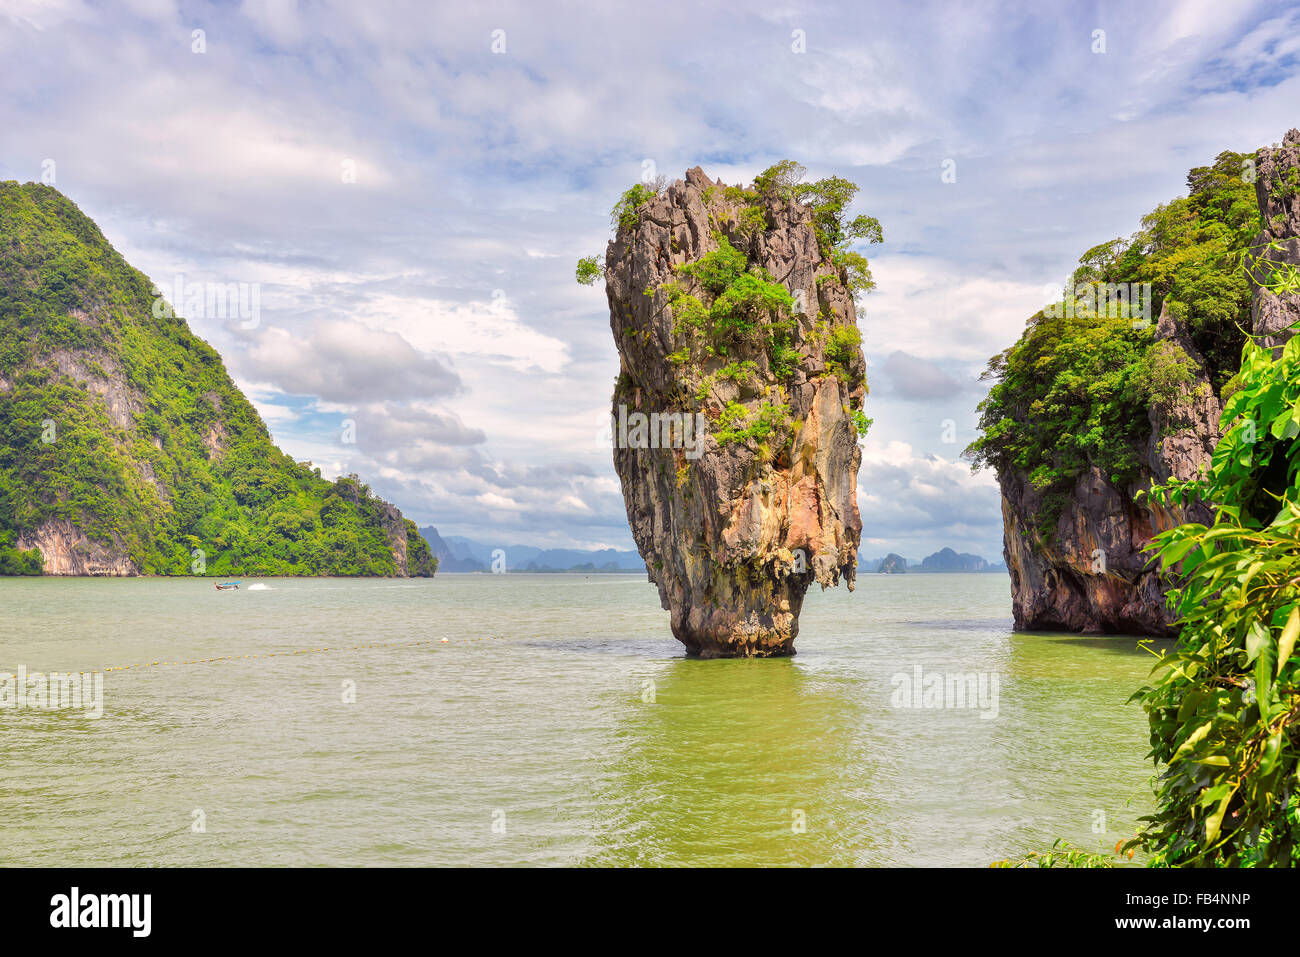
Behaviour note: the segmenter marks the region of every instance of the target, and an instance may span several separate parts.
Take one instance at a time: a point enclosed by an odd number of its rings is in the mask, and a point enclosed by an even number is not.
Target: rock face
[[[1250,274],[1257,284],[1268,282],[1271,270],[1300,266],[1300,130],[1293,129],[1285,135],[1281,148],[1261,149],[1256,158],[1256,193],[1264,227],[1253,243]],[[1277,294],[1265,288],[1256,288],[1251,310],[1254,334],[1267,336],[1266,344],[1281,345],[1290,336],[1283,331],[1300,318],[1300,292]],[[1280,248],[1270,248],[1275,242]]]
[[[374,509],[375,520],[383,530],[400,577],[431,577],[438,568],[436,558],[424,542],[413,522],[404,518],[402,512],[394,504],[376,499]],[[337,494],[343,499],[361,506],[365,504],[367,496],[358,476],[353,473],[348,480],[336,483]]]
[[[140,570],[126,554],[120,544],[93,540],[70,521],[54,519],[45,522],[37,528],[20,532],[16,545],[20,550],[39,549],[44,563],[43,574],[58,576],[101,576],[128,577],[140,574]]]
[[[1197,373],[1195,382],[1181,389],[1178,399],[1167,408],[1153,407],[1148,414],[1151,426],[1140,477],[1129,486],[1117,487],[1095,468],[1077,483],[1054,528],[1041,530],[1033,519],[1042,502],[1024,474],[999,473],[1004,530],[1004,553],[1012,581],[1013,613],[1017,629],[1173,635],[1161,580],[1142,550],[1157,532],[1187,521],[1208,522],[1211,510],[1201,505],[1170,511],[1134,500],[1138,492],[1157,482],[1192,479],[1209,464],[1220,435],[1221,403],[1204,371],[1204,361],[1176,321],[1162,309],[1155,335],[1186,354]],[[1258,258],[1263,247],[1276,240],[1283,248],[1265,252],[1272,260],[1294,265],[1300,261],[1300,134],[1292,129],[1282,147],[1258,151],[1256,191],[1265,226],[1255,243],[1256,257],[1253,276],[1267,280],[1267,267]],[[1279,345],[1288,337],[1280,331],[1300,319],[1300,295],[1279,296],[1256,286],[1253,302],[1253,332]]]
[[[855,303],[842,274],[820,251],[808,206],[772,198],[760,202],[766,228],[755,230],[743,218],[754,205],[710,179],[697,166],[640,207],[634,223],[622,223],[606,251],[606,288],[621,370],[613,397],[614,457],[634,538],[671,620],[672,631],[692,655],[709,658],[793,655],[802,600],[810,584],[835,585],[842,576],[852,589],[861,524],[856,503],[856,476],[861,456],[851,412],[860,412],[866,391],[864,359],[857,345],[828,358],[826,346],[837,328],[856,327]],[[676,269],[720,248],[724,239],[790,292],[802,310],[791,314],[791,341],[800,354],[792,369],[774,370],[761,331],[697,361],[682,361],[684,337],[665,286],[675,280],[709,305],[712,297]],[[635,414],[683,414],[700,426],[689,439],[645,444],[635,433]],[[789,420],[769,437],[718,438],[742,409],[752,422],[766,402]]]

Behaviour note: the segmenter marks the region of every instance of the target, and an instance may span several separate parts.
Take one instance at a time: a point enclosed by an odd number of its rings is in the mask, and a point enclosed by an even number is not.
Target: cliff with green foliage
[[[1156,208],[1132,237],[1104,242],[1085,253],[1067,285],[1062,302],[1033,316],[1019,342],[991,360],[986,376],[996,380],[981,408],[981,436],[966,450],[976,466],[995,468],[1001,485],[1006,563],[1012,579],[1014,617],[1018,628],[1171,634],[1173,614],[1164,601],[1165,584],[1143,550],[1158,531],[1209,517],[1205,506],[1193,499],[1170,505],[1135,500],[1154,483],[1191,480],[1207,469],[1220,429],[1221,404],[1232,391],[1246,334],[1252,327],[1252,287],[1246,266],[1263,221],[1256,195],[1254,154],[1224,153],[1211,165],[1190,171],[1187,195]]]
[[[1241,259],[1252,289],[1252,328],[1242,344],[1236,370],[1220,391],[1222,428],[1206,468],[1192,479],[1165,481],[1141,495],[1143,506],[1169,514],[1195,507],[1205,512],[1205,520],[1182,523],[1158,532],[1146,548],[1168,586],[1169,612],[1179,637],[1152,669],[1151,683],[1135,692],[1148,717],[1156,806],[1137,835],[1116,852],[1146,851],[1151,867],[1295,867],[1300,861],[1300,521],[1300,319],[1300,130],[1292,129],[1280,145],[1259,150],[1250,162],[1261,223]],[[1114,865],[1116,858],[1062,846],[1059,840],[1051,852],[998,863],[1002,866],[1081,867]]]
[[[432,575],[437,564],[415,526],[353,476],[332,482],[278,450],[256,411],[231,381],[218,354],[166,308],[159,308],[150,280],[123,260],[90,219],[57,190],[43,185],[0,182],[0,574],[119,575],[152,574],[374,576]]]

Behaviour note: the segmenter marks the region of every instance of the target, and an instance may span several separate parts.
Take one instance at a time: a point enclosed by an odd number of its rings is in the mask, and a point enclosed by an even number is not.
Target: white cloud
[[[869,439],[863,451],[863,461],[859,476],[859,505],[863,522],[864,552],[871,552],[871,545],[888,545],[893,552],[905,548],[907,557],[923,557],[948,545],[959,551],[971,551],[993,560],[1000,552],[1001,515],[988,506],[998,502],[996,481],[988,472],[972,473],[966,462],[934,454],[917,454],[910,444],[898,441],[878,443]]]
[[[898,350],[923,359],[947,359],[982,366],[987,359],[1020,336],[1027,318],[1044,305],[1043,286],[1050,276],[1028,277],[1022,281],[978,275],[966,264],[925,257],[891,255],[874,258],[871,265],[878,288],[863,299],[859,311],[859,324],[865,332],[865,350],[871,357],[882,357]]]
[[[512,303],[504,297],[504,290],[497,290],[503,294],[487,301],[451,303],[434,299],[405,298],[383,294],[373,296],[359,317],[374,328],[395,330],[424,351],[477,356],[517,372],[535,369],[549,373],[560,373],[566,360],[567,349],[562,341],[538,332],[521,322]]]
[[[459,390],[460,382],[454,371],[435,357],[418,351],[398,333],[339,320],[322,320],[296,332],[276,326],[259,329],[238,364],[250,378],[269,381],[285,393],[318,396],[326,400],[348,401],[372,398],[403,399],[450,396]]]
[[[58,183],[133,263],[155,279],[261,283],[263,324],[253,331],[201,318],[191,323],[257,391],[253,398],[285,448],[362,474],[416,518],[465,534],[564,544],[557,536],[629,547],[630,536],[608,449],[596,441],[618,366],[603,293],[573,284],[573,260],[603,248],[609,208],[650,158],[669,177],[695,165],[734,183],[789,155],[815,176],[842,175],[862,185],[856,208],[881,218],[888,244],[867,249],[878,285],[860,310],[874,389],[867,412],[877,419],[861,478],[868,540],[944,544],[988,555],[1000,518],[989,476],[969,477],[954,452],[971,439],[979,388],[945,394],[944,378],[967,385],[1042,304],[1044,283],[1061,283],[1083,249],[1136,228],[1142,214],[1181,191],[1186,170],[1221,152],[1273,142],[1297,119],[1300,12],[1260,3],[1194,3],[1049,10],[1002,2],[975,10],[897,2],[771,8],[752,14],[720,1],[596,7],[561,17],[537,4],[298,4],[283,0],[177,7],[165,0],[133,0],[120,10],[66,0],[0,0],[0,52],[7,84],[0,98],[0,177],[38,178],[42,158],[58,160]],[[358,445],[339,446],[336,422],[347,414],[358,419]],[[190,29],[207,29],[208,53],[190,53]],[[1090,54],[1091,30],[1107,29],[1107,53]],[[494,28],[506,29],[508,53],[489,52]],[[957,183],[939,182],[943,159],[957,160]],[[808,53],[791,51],[793,28],[806,30]],[[357,162],[357,183],[341,182],[342,160]],[[955,421],[960,442],[943,443],[940,423]]]

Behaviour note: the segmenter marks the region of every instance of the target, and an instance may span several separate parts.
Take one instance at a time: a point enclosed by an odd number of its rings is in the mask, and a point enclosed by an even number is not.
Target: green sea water
[[[263,588],[219,592],[202,580],[0,579],[0,673],[139,667],[104,673],[102,718],[72,709],[0,708],[0,865],[985,865],[1065,838],[1089,850],[1113,848],[1151,807],[1145,718],[1126,698],[1146,679],[1152,658],[1131,639],[1012,633],[1008,579],[1000,574],[864,576],[853,594],[843,589],[808,594],[794,659],[703,661],[684,659],[653,588],[638,575],[441,575],[432,580],[266,580]],[[996,677],[997,697],[975,707],[904,707],[900,695],[920,673]]]

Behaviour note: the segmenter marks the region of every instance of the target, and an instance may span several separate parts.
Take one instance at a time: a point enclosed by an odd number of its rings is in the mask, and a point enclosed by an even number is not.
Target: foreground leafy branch
[[[1152,756],[1158,768],[1158,808],[1131,846],[1151,850],[1153,864],[1208,866],[1288,866],[1300,859],[1300,659],[1294,654],[1300,627],[1300,353],[1300,336],[1291,338],[1279,356],[1249,340],[1243,348],[1241,369],[1222,415],[1229,427],[1217,446],[1207,475],[1200,481],[1170,484],[1151,490],[1150,501],[1163,508],[1197,498],[1217,504],[1213,525],[1187,524],[1157,534],[1150,547],[1164,571],[1180,581],[1167,595],[1182,630],[1175,649],[1158,660],[1153,683],[1135,693],[1150,717]]]

